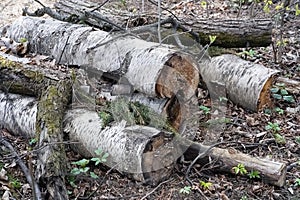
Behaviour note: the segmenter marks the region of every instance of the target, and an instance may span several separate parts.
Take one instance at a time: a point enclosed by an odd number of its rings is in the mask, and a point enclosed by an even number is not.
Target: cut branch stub
[[[150,96],[167,97],[180,93],[182,100],[189,99],[194,93],[197,88],[199,80],[197,65],[189,56],[181,52],[172,45],[161,45],[157,43],[149,42],[139,39],[129,33],[121,34],[111,34],[82,25],[77,25],[50,19],[43,19],[28,17],[21,17],[13,23],[7,31],[7,36],[11,38],[26,38],[29,42],[31,46],[31,51],[43,54],[52,55],[59,63],[67,65],[77,65],[92,68],[115,77],[125,77],[134,89]]]
[[[229,55],[223,55],[211,58],[211,64],[205,64],[200,67],[200,73],[209,89],[214,87],[210,87],[212,83],[217,82],[223,85],[224,83],[224,88],[228,96],[234,103],[238,104],[247,109],[254,111],[260,110],[266,106],[272,105],[272,103],[269,90],[272,84],[274,75],[279,71],[267,68],[262,65],[249,62],[242,59],[237,56],[227,54]],[[218,91],[212,91],[215,93],[223,93]]]

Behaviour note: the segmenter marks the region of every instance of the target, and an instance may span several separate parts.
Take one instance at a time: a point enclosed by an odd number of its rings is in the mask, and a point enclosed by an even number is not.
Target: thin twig
[[[107,0],[102,3],[97,7],[91,10],[90,12],[94,12],[94,11],[99,9],[103,6],[109,1],[111,0]]]
[[[172,180],[167,180],[163,182],[162,182],[151,191],[141,198],[140,200],[144,200],[145,199],[154,192],[162,185]]]
[[[205,157],[211,150],[212,149],[217,146],[221,144],[224,144],[224,142],[218,142],[220,143],[216,143],[208,147],[210,148],[207,149],[203,152],[198,154],[198,155],[192,162],[189,166],[186,172],[185,178],[186,178],[191,185],[193,185],[192,182],[189,178],[190,177],[188,177],[191,170],[191,169],[195,163],[196,163],[198,159]]]
[[[17,153],[12,145],[1,136],[0,139],[0,143],[1,143],[8,148],[16,159],[17,164],[18,164],[24,173],[26,178],[28,182],[32,187],[33,188],[33,192],[35,192],[33,196],[35,196],[35,199],[42,200],[42,195],[39,187],[35,180],[33,179],[29,170]]]
[[[157,26],[158,34],[158,39],[160,45],[162,43],[161,36],[161,0],[158,0],[158,28]]]

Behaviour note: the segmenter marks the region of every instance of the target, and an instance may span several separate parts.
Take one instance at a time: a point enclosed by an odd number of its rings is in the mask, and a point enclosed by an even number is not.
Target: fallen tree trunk
[[[199,69],[202,76],[210,92],[215,90],[215,93],[220,93],[220,87],[216,89],[215,85],[221,86],[221,90],[225,90],[229,98],[235,103],[243,107],[253,111],[257,111],[269,105],[272,105],[271,97],[270,93],[270,89],[273,83],[274,75],[279,71],[267,68],[262,65],[256,64],[246,61],[242,59],[237,56],[227,54],[229,55],[223,55],[212,58],[210,63],[206,65],[205,64]],[[217,99],[219,97],[215,95]]]
[[[64,119],[64,130],[69,134],[71,141],[79,141],[80,145],[76,145],[74,149],[84,156],[96,156],[94,151],[100,148],[110,154],[110,160],[106,164],[117,169],[121,172],[134,173],[132,177],[137,180],[147,181],[154,184],[167,178],[178,157],[187,149],[186,154],[190,156],[190,159],[194,159],[200,153],[206,153],[206,157],[198,161],[201,163],[207,162],[208,156],[219,160],[222,164],[221,169],[232,174],[232,167],[238,164],[244,164],[246,168],[260,171],[263,180],[274,185],[283,186],[285,181],[286,165],[282,163],[274,162],[261,159],[253,158],[244,154],[238,153],[234,150],[226,150],[218,148],[213,148],[211,152],[207,150],[211,147],[195,143],[180,137],[179,135],[169,134],[150,127],[134,126],[124,127],[124,123],[119,123],[103,129],[101,125],[101,120],[95,112],[85,110],[77,109],[68,111]],[[7,98],[12,99],[9,101],[0,101],[0,114],[5,116],[5,120],[1,121],[1,125],[8,130],[14,130],[15,124],[11,123],[13,118],[23,124],[16,133],[23,134],[34,138],[34,130],[32,126],[36,120],[35,116],[37,103],[33,97],[22,97],[18,95],[10,94],[6,95],[0,92],[0,99]],[[30,114],[25,122],[20,116],[27,115],[22,111],[25,110]],[[17,105],[23,105],[22,109],[12,109]],[[9,108],[4,111],[5,107]]]
[[[212,45],[228,48],[254,47],[269,46],[272,41],[272,22],[268,19],[220,19],[200,19],[196,17],[190,18],[187,15],[184,22],[177,22],[186,28],[184,31],[188,30],[192,30],[198,35],[202,45],[210,44],[209,34],[217,36],[216,40]],[[88,24],[103,30],[110,30],[115,29],[120,30],[119,26],[125,30],[127,27],[132,28],[131,32],[135,33],[140,31],[139,27],[135,30],[133,27],[155,23],[158,21],[156,13],[136,14],[124,11],[125,10],[112,10],[101,7],[100,9],[94,10],[100,4],[82,0],[61,0],[54,4],[59,14],[63,15],[65,20],[73,20],[76,22],[83,21]],[[163,12],[162,22],[163,20],[168,18],[170,14]],[[114,23],[110,23],[111,20]]]
[[[21,38],[26,38],[29,42],[31,46],[31,51],[47,55],[51,55],[56,59],[57,63],[68,65],[75,65],[99,72],[104,76],[119,82],[122,76],[122,82],[132,85],[133,89],[151,96],[164,97],[170,98],[175,95],[180,99],[184,101],[190,99],[194,94],[199,82],[199,75],[196,63],[187,55],[177,50],[172,46],[143,41],[129,34],[113,35],[103,31],[97,31],[90,27],[62,22],[56,20],[27,17],[22,17],[15,21],[7,31],[7,36],[13,38],[17,41]]]

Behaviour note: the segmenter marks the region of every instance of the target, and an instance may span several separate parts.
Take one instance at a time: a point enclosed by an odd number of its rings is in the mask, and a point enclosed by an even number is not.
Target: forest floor
[[[300,199],[300,90],[289,93],[295,101],[290,102],[273,98],[274,107],[265,109],[260,112],[251,112],[229,102],[227,106],[226,118],[230,119],[220,137],[220,141],[230,142],[220,147],[225,148],[232,147],[247,154],[286,163],[288,167],[285,186],[279,187],[264,183],[260,178],[250,179],[249,177],[230,174],[212,172],[213,164],[206,166],[195,165],[189,176],[194,185],[189,189],[190,183],[184,178],[189,164],[179,162],[170,178],[156,187],[147,186],[132,180],[118,173],[103,166],[91,168],[100,178],[94,179],[89,176],[80,175],[75,179],[76,188],[68,182],[67,186],[70,193],[70,199],[202,199],[240,199],[244,200],[251,199]],[[274,52],[272,46],[261,48],[251,48],[252,56],[248,55],[247,60],[262,64],[269,68],[280,70],[280,76],[287,77],[294,80],[300,81],[300,15],[296,16],[292,5],[289,13],[285,15],[283,28],[281,27],[286,43],[283,47],[281,63],[274,62]],[[168,8],[181,18],[191,13],[204,18],[236,18],[239,11],[238,1],[223,0],[216,0],[209,4],[209,10],[204,9],[202,1],[174,0],[170,1],[164,1],[163,6]],[[0,199],[7,199],[7,190],[11,199],[31,199],[31,190],[22,172],[10,156],[4,154],[4,148],[0,147]],[[33,10],[41,6],[34,1],[14,0],[1,0],[0,5],[0,27],[12,21],[21,15],[23,6],[30,6]],[[30,147],[28,141],[6,132],[5,138],[12,143],[19,154],[24,157],[24,163]],[[257,18],[261,17],[272,18],[276,25],[275,12],[275,6],[280,4],[280,0],[276,5],[271,5],[270,13],[263,12],[263,2],[254,8]],[[240,10],[240,17],[249,18],[250,5],[243,5]],[[83,158],[69,149],[68,156],[70,163]],[[199,104],[210,108],[210,98],[199,98]],[[278,128],[276,138],[266,127],[270,123]],[[204,129],[199,129],[199,134],[196,138],[199,142],[203,141]],[[279,27],[274,29],[274,44],[278,39]],[[250,52],[250,49],[232,49],[237,53]],[[41,2],[50,6],[54,4],[54,0],[42,0]],[[136,2],[127,5],[137,9],[142,6]],[[211,183],[209,188],[202,187],[200,181]],[[203,114],[203,119],[209,119],[209,115]],[[144,9],[153,9],[152,5]],[[4,179],[5,175],[9,177],[9,180]]]

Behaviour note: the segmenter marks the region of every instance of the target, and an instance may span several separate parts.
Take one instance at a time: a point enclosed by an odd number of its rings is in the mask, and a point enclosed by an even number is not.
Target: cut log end
[[[263,87],[262,88],[257,104],[258,111],[262,110],[264,108],[273,106],[272,100],[271,99],[270,88],[271,88],[274,81],[274,76],[272,76],[267,79]]]
[[[152,138],[147,144],[144,150],[142,165],[144,180],[147,184],[156,185],[163,180],[169,177],[171,173],[174,166],[174,165],[171,164],[177,159],[172,159],[168,156],[166,156],[172,154],[172,149],[166,148],[166,144],[174,137],[171,137],[162,132],[160,134],[155,137]]]
[[[194,95],[198,85],[199,81],[199,73],[196,64],[191,61],[187,56],[179,55],[174,55],[166,62],[156,83],[156,92],[159,97],[166,97],[170,98],[175,95],[179,98],[184,100],[188,99]]]

